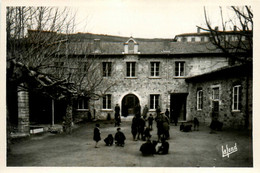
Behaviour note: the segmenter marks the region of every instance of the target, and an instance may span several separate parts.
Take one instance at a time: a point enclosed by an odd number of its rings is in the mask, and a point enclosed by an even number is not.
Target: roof
[[[199,75],[194,76],[190,77],[188,77],[184,80],[187,82],[197,82],[204,81],[213,80],[217,78],[223,78],[228,79],[229,77],[236,76],[240,76],[238,77],[244,76],[247,74],[253,75],[252,74],[252,63],[247,63],[245,64],[239,64],[231,66],[227,66],[214,70],[210,72]]]
[[[94,52],[97,46],[100,49],[99,54],[108,55],[116,55],[123,54],[124,50],[124,44],[130,39],[127,37],[123,37],[103,35],[99,35],[87,33],[88,34],[77,34],[68,36],[69,41],[67,47],[69,54],[78,54],[76,55],[85,54],[90,54]],[[172,39],[151,39],[137,38],[133,38],[137,43],[138,47],[138,51],[141,54],[180,54],[203,53],[220,53],[221,51],[215,48],[215,46],[209,42],[177,42]],[[95,40],[99,40],[96,43]]]

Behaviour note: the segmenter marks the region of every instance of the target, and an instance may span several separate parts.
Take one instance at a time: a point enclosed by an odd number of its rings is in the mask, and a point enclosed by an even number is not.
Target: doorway
[[[174,117],[177,117],[177,120],[180,121],[186,121],[186,105],[187,97],[188,93],[175,93],[170,95],[170,118],[172,123],[174,119]]]
[[[127,116],[131,116],[135,115],[135,107],[139,104],[139,100],[138,97],[133,94],[129,94],[125,96],[124,97],[122,100],[122,116],[127,117]]]

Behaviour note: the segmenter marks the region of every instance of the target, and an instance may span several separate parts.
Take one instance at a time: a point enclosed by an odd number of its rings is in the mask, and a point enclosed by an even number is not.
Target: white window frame
[[[240,111],[240,106],[239,108],[240,100],[239,98],[241,97],[240,95],[241,85],[236,85],[233,87],[232,98],[232,111]]]
[[[126,77],[132,78],[130,77],[136,77],[136,62],[126,62]],[[129,77],[128,74],[128,63],[130,64],[129,71],[130,69],[129,73]],[[134,75],[132,75],[133,71],[134,68]]]
[[[150,94],[150,101],[149,105],[150,109],[155,110],[157,106],[156,104],[156,100],[158,100],[158,105],[160,105],[160,95],[158,94]],[[151,105],[151,100],[153,100],[153,102]],[[155,98],[158,97],[157,99]]]
[[[174,71],[175,69],[174,73],[176,77],[184,77],[185,75],[185,61],[175,61],[175,67]],[[183,75],[181,75],[181,66],[183,63]],[[178,69],[178,73],[176,76],[176,65]]]
[[[159,77],[160,75],[160,62],[156,61],[157,62],[150,62],[150,67],[151,65],[150,71],[151,69],[150,73],[151,77]],[[156,75],[157,73],[158,71],[158,75]]]
[[[112,102],[112,95],[111,94],[107,94],[103,97],[102,102],[102,109],[107,110],[111,110],[112,108],[112,104],[111,106]],[[104,98],[105,100],[105,105],[104,102]],[[110,103],[109,101],[110,99]]]
[[[213,87],[212,90],[212,100],[217,101],[221,100],[220,99],[220,87]],[[218,98],[215,98],[216,93],[215,95],[215,93],[217,89],[218,91]]]
[[[197,110],[202,110],[202,101],[203,97],[202,99],[203,93],[203,91],[202,90],[198,90],[197,93]]]

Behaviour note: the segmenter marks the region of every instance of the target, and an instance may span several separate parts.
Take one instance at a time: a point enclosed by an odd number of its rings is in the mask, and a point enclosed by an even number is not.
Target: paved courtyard
[[[165,155],[143,156],[139,150],[141,145],[145,141],[133,141],[131,133],[131,121],[123,121],[121,125],[122,132],[126,134],[126,143],[125,147],[119,147],[114,145],[110,147],[106,146],[103,140],[109,133],[115,134],[116,131],[113,122],[99,122],[101,125],[101,134],[102,140],[99,144],[100,148],[94,148],[95,143],[93,140],[93,129],[96,122],[91,122],[80,124],[73,131],[72,135],[47,133],[40,135],[35,135],[25,139],[13,142],[11,147],[11,151],[7,156],[7,167],[31,166],[72,167],[253,167],[251,134],[246,131],[242,131],[226,130],[211,134],[209,127],[202,125],[199,131],[194,131],[186,133],[179,131],[179,126],[175,126],[171,125],[170,130],[170,138],[168,141],[170,145],[169,154]],[[229,155],[229,157],[222,157],[222,147],[233,147],[236,143],[237,151]],[[157,140],[155,123],[152,133],[152,140]]]

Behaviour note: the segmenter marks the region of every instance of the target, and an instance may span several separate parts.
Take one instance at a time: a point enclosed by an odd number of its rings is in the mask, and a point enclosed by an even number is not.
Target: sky
[[[77,17],[78,21],[77,32],[89,32],[97,34],[117,35],[131,37],[129,36],[147,38],[173,38],[175,35],[183,33],[197,32],[197,26],[205,26],[204,9],[204,4],[198,3],[183,3],[179,1],[159,0],[161,1],[149,0],[138,0],[140,1],[132,0],[133,1],[125,0],[112,0],[108,1],[100,0],[95,1],[88,1],[88,3],[82,4],[79,6],[73,6],[73,9],[77,10]],[[211,19],[213,25],[220,25],[219,5],[207,4],[206,8]],[[226,10],[226,6],[223,7],[224,14],[228,17],[230,10]]]
[[[173,38],[177,34],[197,32],[197,26],[205,27],[204,5],[206,9],[213,26],[221,26],[220,13],[219,6],[222,6],[224,18],[233,18],[233,14],[231,14],[230,5],[249,5],[252,3],[238,4],[229,0],[230,3],[218,1],[214,3],[210,0],[74,0],[38,1],[26,0],[14,1],[4,0],[5,4],[32,6],[50,6],[69,7],[77,13],[76,20],[77,26],[75,32],[88,32],[97,34],[118,35],[118,36],[150,38]]]

